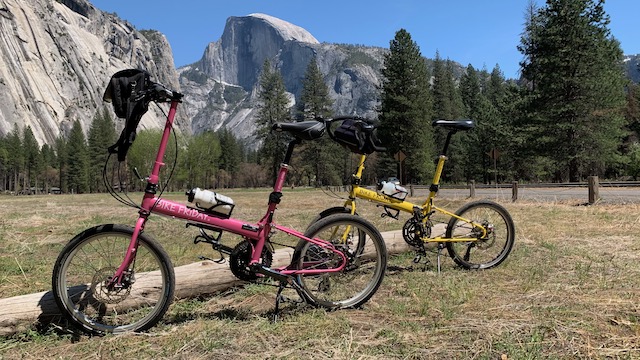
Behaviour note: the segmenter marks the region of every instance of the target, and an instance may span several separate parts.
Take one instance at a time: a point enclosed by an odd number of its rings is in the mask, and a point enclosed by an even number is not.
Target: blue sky
[[[175,62],[178,67],[192,63],[200,59],[208,43],[216,41],[221,37],[227,18],[231,16],[245,16],[252,13],[264,13],[303,27],[321,42],[358,44],[388,48],[398,29],[405,28],[420,48],[422,55],[433,59],[437,50],[442,58],[447,58],[465,65],[470,64],[479,69],[485,67],[490,71],[497,63],[507,78],[518,78],[519,64],[522,56],[517,50],[523,28],[524,18],[528,0],[358,0],[325,0],[321,1],[289,0],[194,0],[190,1],[144,0],[90,0],[98,9],[116,13],[139,29],[154,29],[166,34],[172,48]],[[640,54],[639,0],[607,0],[604,8],[611,18],[610,31],[618,39],[625,54]],[[536,0],[539,5],[544,5],[544,0]]]

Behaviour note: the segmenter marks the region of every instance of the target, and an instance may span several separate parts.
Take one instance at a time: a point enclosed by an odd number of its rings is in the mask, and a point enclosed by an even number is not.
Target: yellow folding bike
[[[422,259],[426,259],[426,244],[437,244],[437,265],[440,272],[442,250],[446,248],[448,253],[456,264],[466,269],[487,269],[497,266],[507,258],[514,244],[515,228],[512,218],[506,208],[492,201],[480,200],[467,203],[454,212],[435,206],[434,201],[437,194],[451,138],[456,132],[469,130],[475,127],[473,120],[435,120],[432,125],[448,131],[445,143],[441,153],[438,157],[437,164],[427,199],[420,205],[404,200],[407,193],[404,188],[381,182],[377,187],[381,192],[370,190],[360,185],[367,155],[375,151],[384,151],[375,135],[375,122],[367,119],[350,116],[330,119],[322,119],[325,123],[328,134],[333,140],[347,147],[353,152],[360,154],[359,164],[353,176],[349,196],[343,206],[329,208],[321,212],[312,222],[336,213],[344,213],[357,214],[356,203],[357,198],[368,200],[383,206],[385,212],[381,215],[397,219],[400,211],[412,214],[403,226],[402,233],[404,240],[417,251],[413,263],[420,263]],[[443,231],[438,231],[439,235],[434,234],[434,220],[432,216],[437,213],[450,217]],[[333,122],[342,122],[335,130],[330,129]],[[390,187],[393,192],[383,191]]]

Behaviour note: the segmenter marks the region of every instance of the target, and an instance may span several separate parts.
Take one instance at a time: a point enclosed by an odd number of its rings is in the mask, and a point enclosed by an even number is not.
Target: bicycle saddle
[[[432,123],[433,126],[440,126],[446,129],[453,130],[460,130],[464,131],[469,130],[475,127],[475,124],[473,120],[434,120]]]
[[[325,130],[325,126],[323,122],[313,120],[308,121],[296,122],[289,123],[285,122],[275,123],[271,129],[276,131],[281,132],[285,131],[291,133],[295,137],[302,140],[313,140],[319,138],[324,134]]]

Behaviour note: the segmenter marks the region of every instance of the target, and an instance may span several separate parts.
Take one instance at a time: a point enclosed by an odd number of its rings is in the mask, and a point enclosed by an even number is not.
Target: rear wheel
[[[123,261],[133,234],[133,228],[120,225],[101,225],[86,230],[72,239],[61,252],[55,264],[52,277],[52,286],[54,297],[60,310],[72,323],[86,331],[96,334],[119,333],[130,331],[140,331],[148,329],[157,323],[164,315],[173,299],[174,285],[174,273],[172,265],[166,253],[154,239],[144,234],[138,235],[138,246],[134,263],[122,280],[122,286],[115,288],[106,285]]]
[[[342,206],[344,207],[335,207],[329,208],[323,211],[314,218],[307,227],[307,230],[315,223],[322,219],[332,215],[339,214],[351,214],[351,208]],[[357,251],[362,253],[364,245],[362,242],[357,245]],[[363,232],[359,237],[359,238],[363,239],[367,238]],[[354,215],[359,216],[356,212]]]
[[[310,226],[305,235],[310,238],[321,239],[332,243],[347,259],[346,267],[338,272],[332,272],[324,271],[340,267],[343,262],[342,256],[328,249],[303,240],[298,245],[295,250],[292,264],[296,270],[321,270],[315,274],[297,275],[296,280],[306,293],[307,302],[330,309],[356,307],[360,306],[372,297],[380,285],[383,279],[387,261],[387,255],[385,243],[379,231],[367,221],[357,216],[348,214],[334,214],[321,219]]]
[[[449,254],[456,263],[466,269],[487,269],[497,266],[506,259],[513,247],[515,235],[515,228],[512,218],[506,209],[499,204],[489,201],[477,201],[466,204],[456,211],[456,215],[480,225],[487,230],[484,236],[481,227],[475,227],[471,223],[452,217],[447,225],[446,238],[476,238],[476,241],[447,242],[446,246]]]

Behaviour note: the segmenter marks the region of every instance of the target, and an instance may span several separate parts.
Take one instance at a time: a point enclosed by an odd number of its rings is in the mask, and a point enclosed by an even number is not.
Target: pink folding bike
[[[195,239],[212,245],[213,249],[228,255],[231,270],[238,279],[250,281],[272,278],[278,286],[274,314],[276,319],[282,290],[287,287],[295,289],[302,300],[310,305],[333,309],[359,307],[372,297],[382,282],[386,266],[387,256],[385,244],[379,231],[370,223],[358,216],[347,214],[332,215],[315,223],[303,233],[277,224],[274,220],[294,147],[302,141],[319,138],[325,131],[323,122],[311,121],[274,124],[273,129],[292,136],[268,202],[266,213],[258,222],[251,222],[232,218],[228,211],[220,211],[217,206],[234,206],[221,200],[215,206],[187,205],[162,198],[159,176],[177,108],[183,95],[147,80],[147,84],[139,89],[137,84],[122,85],[118,96],[143,102],[145,111],[150,102],[171,103],[153,167],[148,178],[141,205],[131,204],[138,209],[139,216],[133,227],[117,224],[103,224],[84,230],[73,238],[61,251],[54,266],[52,277],[53,294],[59,308],[72,324],[89,333],[100,334],[147,330],[155,325],[165,314],[174,298],[175,277],[172,263],[164,249],[145,229],[146,222],[153,213],[187,221],[187,225],[199,228],[201,233]],[[298,239],[288,265],[276,268],[271,267],[274,249],[270,239],[275,232],[281,232]],[[243,239],[233,248],[224,245],[219,242],[222,232],[237,234]],[[129,140],[133,128],[134,136],[136,123],[127,125]],[[186,195],[195,196],[193,190]]]

